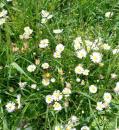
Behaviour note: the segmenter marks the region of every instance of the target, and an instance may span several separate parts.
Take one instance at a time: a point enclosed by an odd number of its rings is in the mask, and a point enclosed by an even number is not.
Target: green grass
[[[110,49],[108,52],[100,50],[103,54],[103,60],[104,66],[100,67],[91,62],[89,54],[85,59],[79,59],[75,56],[73,44],[73,40],[78,36],[81,36],[83,40],[87,39],[94,40],[100,37],[114,49],[119,43],[119,0],[13,0],[12,2],[0,1],[0,9],[4,8],[4,9],[8,10],[8,16],[6,23],[0,26],[0,66],[4,67],[0,71],[0,97],[1,101],[0,106],[0,130],[15,130],[18,128],[24,129],[30,127],[34,130],[53,130],[54,126],[58,124],[67,124],[69,119],[72,115],[76,115],[79,120],[77,127],[76,125],[77,130],[80,130],[83,125],[89,126],[91,130],[116,130],[119,126],[119,96],[114,93],[113,90],[117,81],[119,81],[119,55],[113,55]],[[64,108],[59,112],[52,110],[45,101],[45,95],[52,94],[54,90],[62,90],[65,86],[65,82],[70,82],[72,86],[72,92],[69,98],[69,107],[64,109]],[[104,92],[110,92],[113,98],[109,108],[103,111],[99,112],[95,109],[97,101],[102,101]],[[78,63],[82,63],[84,67],[90,70],[90,74],[86,77],[82,76],[80,78],[85,81],[85,85],[81,87],[81,84],[76,82],[77,75],[74,73],[74,69]],[[56,78],[56,82],[46,87],[42,85],[42,77],[46,72],[41,67],[41,63],[48,62],[51,67],[47,70],[51,75],[52,77]],[[12,101],[16,102],[16,95],[21,93],[21,98],[22,108],[11,113],[7,113],[5,106],[7,102]],[[33,31],[32,38],[25,41],[19,39],[19,35],[23,34],[25,26],[29,26]],[[61,59],[57,59],[53,58],[53,53],[58,43],[62,43],[65,47]],[[49,20],[46,24],[41,24],[41,10],[46,10],[53,14],[53,18]],[[38,91],[32,89],[27,86],[25,89],[21,90],[17,84],[21,81],[27,82],[28,85],[35,83],[37,84]],[[35,72],[31,73],[27,71],[27,66],[34,62],[38,58],[41,60]],[[24,44],[24,42],[28,44],[28,49],[22,53],[21,51],[15,52],[12,51],[12,43],[15,43],[17,47],[21,49]],[[49,47],[43,50],[38,48],[38,45],[41,39],[49,39]],[[100,90],[95,94],[91,94],[87,87],[92,84],[96,84]],[[63,32],[57,37],[53,34],[53,30],[58,28],[63,29]],[[109,11],[115,12],[113,18],[105,18],[105,13]],[[117,79],[113,80],[109,77],[112,72],[118,74]],[[58,68],[62,68],[65,74],[62,76],[57,73]],[[100,74],[104,76],[104,78],[98,82]],[[64,81],[60,80],[64,77]],[[64,100],[63,98],[62,105]]]

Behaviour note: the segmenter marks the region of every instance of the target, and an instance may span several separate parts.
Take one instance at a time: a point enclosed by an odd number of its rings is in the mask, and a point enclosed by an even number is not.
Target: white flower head
[[[29,86],[33,89],[36,89],[37,87],[37,85],[35,84],[31,84],[31,86]]]
[[[42,78],[42,83],[44,86],[48,86],[50,84],[50,80],[48,78],[44,78],[43,80]]]
[[[82,42],[82,38],[81,37],[77,37],[74,41],[74,49],[77,50],[82,48],[81,44]]]
[[[102,54],[98,52],[93,52],[91,56],[90,55],[91,60],[95,63],[100,63],[102,60]]]
[[[45,99],[47,101],[45,102],[49,104],[53,102],[53,98],[52,95],[47,95]]]
[[[80,59],[85,58],[87,54],[86,50],[84,49],[80,49],[82,50],[78,50],[76,53],[77,57]]]
[[[61,43],[57,45],[56,48],[56,52],[57,52],[61,53],[64,49],[65,48],[63,44],[62,45]]]
[[[115,54],[119,54],[119,49],[113,49],[112,53],[115,55]]]
[[[67,98],[71,93],[71,89],[66,87],[65,87],[62,92]]]
[[[110,93],[106,92],[105,92],[103,97],[105,102],[110,103],[112,99],[112,97]]]
[[[36,69],[36,65],[32,64],[28,66],[27,69],[28,72],[34,72]]]
[[[55,102],[53,106],[54,110],[58,111],[62,110],[62,107],[60,103],[56,102]]]
[[[87,69],[86,68],[83,72],[83,75],[87,75],[85,76],[89,75],[89,72],[91,72]]]
[[[51,82],[53,83],[57,80],[55,78],[51,78]]]
[[[44,10],[41,11],[42,18],[50,19],[54,16],[49,14],[51,13],[47,12],[49,11]]]
[[[104,107],[103,103],[101,102],[97,102],[97,104],[96,108],[98,111],[102,111]]]
[[[0,13],[0,18],[5,18],[8,12],[6,11],[8,10],[3,9]]]
[[[2,25],[6,22],[6,18],[0,18],[0,25]]]
[[[30,26],[29,28],[28,26],[24,28],[25,34],[30,35],[31,35],[33,31],[34,30],[30,29]]]
[[[115,14],[112,12],[106,12],[105,15],[106,18],[110,18]]]
[[[16,107],[15,108],[15,103],[11,101],[10,101],[5,105],[7,106],[5,106],[7,111],[11,113],[11,112],[15,111]]]
[[[61,125],[56,125],[54,129],[55,130],[63,130],[63,126]]]
[[[44,24],[48,21],[47,20],[46,18],[42,18],[41,21],[42,24]]]
[[[48,69],[49,68],[49,64],[47,63],[43,63],[41,67],[44,69]]]
[[[56,101],[60,101],[63,97],[62,93],[58,90],[57,90],[53,92],[53,96],[52,94],[54,100]]]
[[[56,51],[55,53],[54,51],[53,57],[56,58],[61,58],[61,53]]]
[[[77,116],[73,115],[71,117],[71,122],[76,123],[78,120]]]
[[[41,39],[39,46],[40,48],[44,48],[48,47],[49,40],[47,39],[43,39],[42,41]]]
[[[76,82],[80,82],[82,80],[80,78],[76,78]]]
[[[114,92],[117,94],[119,94],[119,82],[117,82],[116,85],[115,89],[114,87]]]
[[[97,91],[97,86],[93,85],[89,86],[89,91],[92,93],[96,93]]]
[[[112,48],[107,44],[102,44],[101,47],[105,50],[110,50]]]
[[[21,89],[24,89],[26,87],[27,83],[28,82],[19,82],[18,84]]]
[[[116,79],[117,78],[117,74],[113,73],[112,72],[111,77],[112,79]]]
[[[84,70],[83,66],[80,64],[77,66],[76,65],[75,72],[77,74],[83,74]]]
[[[63,32],[63,29],[56,29],[52,31],[54,32],[52,33],[59,34]]]
[[[83,126],[82,128],[81,126],[81,130],[89,130],[91,129],[87,126]]]

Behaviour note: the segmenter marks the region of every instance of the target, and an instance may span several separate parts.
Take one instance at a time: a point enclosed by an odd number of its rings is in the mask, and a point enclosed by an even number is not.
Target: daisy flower
[[[110,103],[112,99],[112,97],[110,93],[106,92],[106,94],[105,92],[103,98],[105,102]]]
[[[40,48],[44,48],[48,47],[49,40],[47,39],[43,39],[42,41],[41,39],[39,46]]]
[[[97,104],[96,108],[98,111],[102,111],[104,107],[103,103],[101,102],[97,102]]]
[[[15,111],[15,107],[16,109],[15,104],[15,103],[11,101],[10,101],[5,105],[7,106],[5,106],[7,111],[11,113],[11,112]]]
[[[42,78],[42,83],[44,86],[48,86],[50,84],[50,80],[48,78],[44,78],[43,80]]]
[[[62,110],[62,107],[60,103],[56,102],[55,102],[53,106],[54,110],[58,111]]]
[[[81,126],[81,130],[89,130],[91,129],[87,126],[83,126],[82,128]]]
[[[54,51],[53,57],[56,58],[61,58],[61,53],[56,51],[55,53]]]
[[[50,104],[51,103],[53,102],[53,98],[52,95],[47,95],[45,99],[46,103]]]
[[[36,69],[36,65],[32,64],[28,66],[27,69],[28,72],[34,72]]]
[[[86,50],[84,49],[82,49],[78,51],[77,50],[76,54],[79,59],[85,58],[87,54]]]
[[[63,97],[62,93],[58,90],[57,90],[53,92],[53,96],[52,94],[54,100],[56,101],[60,101]]]
[[[96,93],[97,91],[97,86],[93,85],[89,86],[89,91],[92,93]]]
[[[8,13],[7,10],[3,9],[0,13],[0,18],[6,17]]]
[[[102,54],[98,52],[93,52],[91,56],[90,57],[91,60],[95,63],[100,63],[102,60]]]
[[[75,72],[77,74],[82,74],[84,71],[84,69],[80,63],[77,67],[76,65]]]
[[[49,64],[47,63],[43,63],[41,67],[44,69],[48,69],[49,68]]]
[[[35,84],[31,84],[31,86],[29,86],[33,89],[36,89],[37,87],[37,85]]]
[[[71,93],[71,89],[66,87],[65,87],[62,92],[67,98]]]
[[[81,37],[77,37],[74,41],[74,49],[76,50],[81,49],[82,45],[81,47],[82,39]]]
[[[56,52],[57,52],[61,53],[64,49],[64,45],[60,43],[60,45],[59,43],[56,47]]]
[[[24,89],[27,84],[27,82],[19,82],[18,84],[21,89]]]

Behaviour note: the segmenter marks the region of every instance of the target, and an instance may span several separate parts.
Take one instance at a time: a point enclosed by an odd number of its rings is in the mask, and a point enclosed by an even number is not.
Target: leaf
[[[13,62],[12,64],[11,62],[11,66],[17,70],[19,72],[24,75],[30,80],[35,83],[37,82],[34,80],[26,74],[22,68],[15,62]]]

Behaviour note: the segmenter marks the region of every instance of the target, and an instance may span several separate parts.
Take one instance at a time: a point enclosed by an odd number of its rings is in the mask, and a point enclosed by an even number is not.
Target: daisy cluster
[[[33,49],[31,48],[29,43],[31,43],[34,35],[36,34],[35,29],[28,25],[23,27],[21,34],[19,32],[19,39],[21,43],[23,43],[21,48],[13,43],[11,45],[12,51],[15,56],[21,55],[17,59],[25,59],[25,69],[22,69],[22,65],[14,64],[10,63],[10,71],[14,68],[20,72],[20,77],[18,82],[17,82],[19,94],[16,94],[14,99],[6,102],[4,106],[6,112],[11,113],[17,111],[27,110],[27,108],[23,109],[25,107],[24,98],[27,94],[31,92],[29,88],[33,90],[32,92],[36,92],[37,96],[32,100],[39,100],[39,95],[41,94],[43,98],[43,104],[45,101],[45,105],[44,109],[47,108],[49,112],[54,114],[65,113],[69,113],[64,124],[59,120],[55,122],[53,126],[53,130],[79,130],[76,126],[80,125],[80,130],[85,130],[90,130],[90,124],[87,120],[84,123],[80,122],[81,118],[77,116],[80,114],[81,116],[85,115],[84,106],[82,107],[79,102],[83,102],[84,99],[90,100],[91,102],[90,108],[94,113],[99,114],[111,110],[115,102],[116,98],[119,94],[119,78],[118,74],[114,70],[107,69],[106,65],[107,66],[111,66],[108,59],[111,54],[112,58],[118,57],[119,51],[119,45],[116,45],[113,47],[106,41],[101,37],[93,38],[88,38],[79,34],[78,36],[74,36],[71,40],[70,47],[62,40],[62,36],[65,31],[65,28],[61,29],[52,29],[51,34],[56,41],[53,48],[52,45],[51,39],[44,36],[39,38],[38,42],[33,45]],[[42,10],[40,14],[41,18],[40,21],[41,27],[47,25],[49,21],[53,19],[54,15],[46,10]],[[8,14],[7,10],[3,9],[0,13],[0,25],[3,25],[6,21],[8,17]],[[111,19],[115,13],[106,11],[105,16],[107,19]],[[29,49],[29,55],[31,55],[33,60],[30,60],[24,57]],[[110,82],[108,79],[109,77],[112,82],[112,86],[108,88],[104,82]],[[71,53],[69,58],[65,58],[68,52],[69,49]],[[105,72],[106,68],[108,71],[106,76]],[[80,110],[78,114],[77,111],[82,109],[82,114]],[[7,2],[12,2],[12,0],[7,0]],[[47,54],[50,58],[45,58]],[[72,111],[77,114],[72,115]],[[30,103],[30,99],[27,99],[28,102]],[[18,62],[16,57],[15,62]],[[89,102],[86,102],[86,107]],[[36,95],[32,93],[31,96]],[[70,63],[65,65],[66,62]],[[72,116],[69,118],[70,113]],[[79,98],[79,101],[76,99]],[[95,117],[91,118],[91,120]]]
[[[63,110],[62,109],[62,105],[58,102],[62,102],[60,101],[64,98],[62,97],[66,98],[64,99],[66,103],[68,97],[70,96],[71,92],[71,87],[70,83],[66,83],[66,86],[62,91],[61,93],[60,90],[55,90],[52,95],[47,95],[46,98],[46,103],[49,105],[53,106],[53,109],[57,111]],[[69,107],[65,104],[64,102],[64,107]]]

